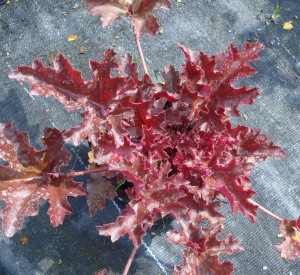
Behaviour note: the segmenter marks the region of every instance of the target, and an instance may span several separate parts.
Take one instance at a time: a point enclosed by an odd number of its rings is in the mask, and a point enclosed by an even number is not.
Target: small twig
[[[259,204],[250,199],[249,202],[250,202],[255,205],[259,207],[258,208],[273,218],[281,222],[282,222],[285,220],[281,218],[271,212]]]
[[[134,32],[135,41],[136,43],[139,54],[142,64],[145,74],[149,75],[148,71],[144,57],[142,49],[140,43],[138,35]]]

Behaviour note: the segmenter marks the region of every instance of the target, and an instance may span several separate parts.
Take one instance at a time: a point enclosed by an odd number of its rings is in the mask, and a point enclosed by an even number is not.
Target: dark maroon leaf
[[[94,173],[92,174],[91,174],[90,178],[87,184],[87,203],[89,207],[89,211],[91,216],[95,216],[97,211],[97,210],[101,210],[105,208],[106,202],[107,199],[112,200],[116,197],[116,192],[114,186],[108,181],[99,173]]]

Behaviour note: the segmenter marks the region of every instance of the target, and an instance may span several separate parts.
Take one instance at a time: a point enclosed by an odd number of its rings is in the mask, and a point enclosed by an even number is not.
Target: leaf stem
[[[259,204],[254,201],[250,199],[249,198],[249,202],[250,202],[258,207],[259,209],[267,214],[273,218],[281,222],[285,221],[284,220],[268,210]]]
[[[138,35],[137,35],[134,30],[134,34],[135,40],[139,54],[142,64],[145,74],[149,75],[148,71],[144,57],[142,49],[140,43]]]
[[[105,167],[101,168],[95,169],[83,171],[73,171],[69,173],[68,174],[75,177],[76,176],[80,176],[88,174],[100,172],[108,170],[108,167]]]
[[[139,248],[139,247],[134,246],[134,247],[129,258],[125,267],[122,275],[127,275],[129,270],[134,258],[136,253]],[[147,224],[144,229],[146,233],[148,227]]]
[[[134,246],[134,247],[128,260],[123,272],[123,275],[127,275],[129,270],[134,258],[137,251],[139,247]]]

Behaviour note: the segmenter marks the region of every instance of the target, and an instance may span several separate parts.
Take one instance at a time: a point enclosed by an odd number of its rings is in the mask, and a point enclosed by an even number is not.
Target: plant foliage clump
[[[9,166],[0,166],[0,198],[8,204],[1,212],[3,230],[7,236],[12,236],[21,229],[24,217],[38,215],[39,200],[48,200],[50,204],[48,214],[53,227],[62,224],[65,216],[73,212],[67,200],[69,196],[86,196],[91,216],[104,208],[107,199],[112,200],[116,195],[116,183],[130,182],[132,187],[125,189],[129,202],[114,222],[96,227],[100,235],[110,236],[113,242],[128,234],[136,249],[140,246],[147,230],[158,220],[171,214],[182,229],[167,232],[169,242],[183,246],[184,266],[175,266],[173,274],[231,274],[234,265],[228,261],[220,262],[219,255],[242,251],[242,246],[230,234],[220,238],[225,218],[218,210],[221,197],[228,201],[233,213],[240,211],[254,222],[260,206],[252,200],[254,193],[249,176],[252,168],[258,163],[270,157],[280,158],[284,156],[282,149],[276,146],[258,129],[250,129],[242,125],[232,126],[231,119],[240,116],[238,108],[240,104],[251,105],[259,93],[259,88],[237,87],[233,84],[239,78],[253,76],[257,71],[248,64],[259,58],[258,54],[264,47],[259,43],[245,43],[242,51],[230,43],[227,51],[212,56],[180,46],[185,58],[181,73],[169,64],[162,73],[165,82],[153,83],[144,65],[145,74],[140,77],[131,55],[127,54],[117,60],[114,49],[106,50],[101,61],[89,61],[92,78],[86,82],[79,71],[75,70],[63,54],[58,54],[53,62],[54,68],[47,67],[37,59],[29,66],[20,66],[9,75],[13,79],[29,83],[31,95],[56,98],[68,110],[84,110],[83,118],[78,126],[62,131],[46,128],[43,137],[44,149],[37,151],[30,145],[27,133],[19,133],[12,122],[0,125],[0,156]],[[159,9],[167,9],[171,6],[169,0],[151,1],[87,0],[91,14],[102,14],[103,27],[113,23],[117,17],[129,17],[132,23],[138,47],[138,39],[146,34],[154,35],[159,27],[153,12]],[[89,171],[76,172],[71,170],[63,173],[60,167],[67,165],[71,155],[61,147],[65,142],[82,143],[86,138],[91,145],[90,160],[95,166]],[[299,258],[300,222],[281,220],[281,229],[285,237],[284,243],[276,246],[286,259]],[[80,174],[91,174],[86,187],[72,178]]]

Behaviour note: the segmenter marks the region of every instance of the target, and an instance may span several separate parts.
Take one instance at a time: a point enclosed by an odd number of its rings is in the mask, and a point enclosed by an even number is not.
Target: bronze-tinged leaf
[[[166,10],[170,9],[170,0],[87,0],[87,5],[89,8],[89,13],[93,15],[102,14],[101,20],[104,28],[113,23],[118,18],[124,18],[129,17],[133,26],[135,34],[139,37],[141,37],[147,34],[150,35],[155,35],[159,28],[159,25],[156,18],[153,15],[155,11],[160,10]]]
[[[44,134],[44,140],[45,148],[37,152],[30,144],[27,133],[19,133],[14,123],[7,124],[0,124],[0,158],[8,162],[8,166],[0,165],[0,199],[6,201],[6,207],[0,211],[0,216],[2,219],[2,228],[6,235],[10,237],[22,228],[24,218],[28,216],[34,216],[38,214],[39,204],[40,200],[48,200],[50,204],[48,212],[52,226],[57,226],[63,222],[65,215],[72,214],[72,209],[67,200],[67,196],[81,196],[85,195],[85,191],[81,184],[74,181],[71,176],[65,175],[60,175],[60,167],[68,164],[70,158],[70,154],[62,148],[64,143],[60,132],[56,129],[45,129]]]
[[[232,274],[233,269],[233,265],[231,262],[227,261],[220,262],[218,257],[222,254],[230,254],[239,252],[244,250],[238,241],[234,240],[231,235],[226,235],[223,239],[219,239],[218,236],[221,233],[222,227],[221,223],[219,223],[210,228],[202,229],[203,239],[202,249],[195,250],[191,248],[183,251],[184,259],[184,266],[175,266],[173,275],[204,274],[210,274],[208,275],[221,274],[228,275]]]
[[[132,0],[87,0],[86,3],[89,8],[89,14],[94,15],[102,14],[101,18],[102,24],[104,28],[111,24],[115,23],[114,22],[117,18],[126,17],[129,7],[131,4]]]
[[[132,12],[131,21],[134,28],[134,32],[136,33],[139,38],[147,34],[150,35],[155,35],[159,29],[159,25],[157,20],[155,16],[153,15],[155,11],[160,10],[169,10],[171,6],[170,0],[132,0]]]
[[[281,257],[286,259],[287,260],[292,260],[299,259],[300,257],[300,216],[297,220],[293,220],[291,221],[285,220],[281,223],[280,228],[281,231],[283,235],[284,239],[280,244],[275,245],[275,246],[281,253]]]

